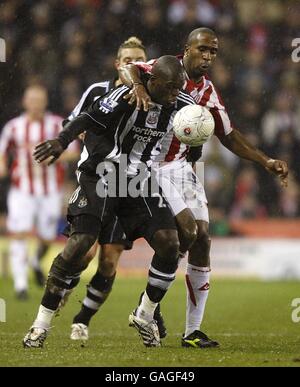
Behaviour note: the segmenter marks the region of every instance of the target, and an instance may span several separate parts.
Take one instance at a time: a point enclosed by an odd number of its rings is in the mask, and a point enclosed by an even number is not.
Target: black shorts
[[[70,235],[76,232],[83,233],[89,233],[98,236],[100,231],[105,207],[106,198],[102,198],[97,195],[96,190],[97,181],[98,181],[97,177],[91,177],[81,172],[79,179],[79,185],[70,197],[67,215],[67,219],[71,226],[71,230]]]
[[[67,217],[69,224],[64,231],[64,235],[69,236],[75,233],[89,233],[98,237],[98,241],[100,245],[107,244],[123,244],[126,250],[130,250],[133,243],[126,238],[126,235],[118,219],[113,213],[108,216],[103,217],[107,198],[100,198],[96,192],[96,185],[99,178],[91,177],[81,172],[79,180],[79,186],[70,197]]]
[[[148,196],[144,197],[139,196],[135,198],[129,197],[103,197],[99,197],[96,192],[96,186],[99,178],[95,177],[91,177],[81,172],[79,181],[80,185],[70,198],[68,210],[68,220],[71,225],[71,231],[70,236],[74,233],[89,233],[97,236],[102,243],[110,240],[116,240],[116,235],[111,239],[111,234],[114,223],[115,216],[117,216],[120,223],[117,223],[119,236],[124,230],[128,240],[132,242],[143,236],[149,243],[157,230],[177,229],[173,215],[161,193],[157,193],[155,197]],[[103,239],[101,235],[103,232]]]
[[[125,250],[132,250],[133,242],[128,240],[125,233],[123,228],[117,216],[112,216],[114,217],[109,217],[103,222],[100,233],[98,237],[98,242],[100,245],[111,244],[119,244],[124,246]]]
[[[177,229],[173,215],[166,202],[162,196],[157,197],[153,197],[143,197],[131,198],[131,197],[111,199],[110,204],[113,203],[113,210],[117,215],[122,227],[130,241],[133,241],[141,237],[145,238],[150,243],[152,238],[156,231],[163,230]]]

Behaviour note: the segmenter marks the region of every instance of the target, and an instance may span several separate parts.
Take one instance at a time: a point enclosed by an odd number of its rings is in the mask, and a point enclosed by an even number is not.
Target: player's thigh
[[[33,230],[34,223],[35,209],[35,200],[34,196],[25,194],[16,189],[12,188],[8,193],[7,204],[8,209],[7,224],[7,228],[9,232],[14,233],[25,233],[29,232]]]
[[[193,215],[196,220],[202,220],[208,223],[209,219],[207,200],[204,188],[201,182],[193,170],[191,164],[186,164],[183,168],[175,172],[172,178],[172,180],[177,189],[182,195],[187,208],[189,208]]]
[[[62,194],[50,194],[52,195],[43,196],[39,198],[39,205],[37,209],[37,215],[36,213],[37,221],[37,233],[42,239],[50,241],[55,239],[57,234],[57,228],[59,219],[60,219],[62,207]]]
[[[118,210],[118,216],[121,222],[128,239],[133,241],[138,238],[143,237],[150,243],[155,233],[160,230],[173,231],[177,236],[177,228],[174,217],[166,201],[160,192],[153,196],[150,195],[141,197],[133,198],[130,197],[121,199],[121,206]]]
[[[174,182],[171,178],[171,175],[167,174],[161,174],[159,177],[159,185],[161,189],[161,191],[171,210],[174,217],[181,213],[185,210],[187,209],[187,204],[185,203],[183,194],[180,191]]]

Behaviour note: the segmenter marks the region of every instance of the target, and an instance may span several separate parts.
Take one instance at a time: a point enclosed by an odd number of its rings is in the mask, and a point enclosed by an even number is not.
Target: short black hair
[[[183,73],[183,68],[178,58],[174,56],[169,55],[165,55],[165,56],[160,57],[153,66],[152,70],[152,74],[155,76],[162,78],[172,79],[177,78],[179,74]]]
[[[186,44],[189,45],[195,40],[200,33],[207,34],[211,35],[212,37],[217,38],[217,36],[214,30],[211,29],[206,27],[201,27],[192,31],[189,35],[187,39]]]

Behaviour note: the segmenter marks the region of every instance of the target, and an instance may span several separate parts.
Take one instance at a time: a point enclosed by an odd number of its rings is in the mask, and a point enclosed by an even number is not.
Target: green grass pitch
[[[127,367],[142,366],[191,366],[195,367],[208,366],[300,366],[300,323],[293,323],[291,317],[292,310],[291,303],[294,298],[300,297],[300,288],[298,282],[277,282],[263,283],[258,281],[213,279],[204,322],[202,329],[221,344],[221,348],[205,350],[180,347],[180,338],[184,328],[185,310],[185,290],[183,278],[178,277],[162,304],[162,309],[168,329],[168,337],[164,339],[162,348],[145,348],[134,329],[128,327],[128,314],[135,307],[140,291],[144,289],[145,278],[117,278],[112,294],[90,325],[90,340],[85,347],[70,341],[69,336],[72,317],[80,307],[79,301],[85,293],[86,278],[83,279],[59,317],[54,319],[53,327],[43,349],[22,349],[21,340],[33,321],[41,298],[41,290],[31,285],[31,298],[27,303],[14,300],[11,281],[0,279],[0,298],[5,299],[7,306],[7,323],[0,323],[0,366],[123,366]]]

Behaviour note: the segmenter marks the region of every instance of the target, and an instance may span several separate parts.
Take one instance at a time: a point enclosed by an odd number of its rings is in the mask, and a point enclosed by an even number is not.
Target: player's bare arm
[[[148,111],[151,104],[151,98],[148,93],[142,82],[141,77],[140,71],[136,65],[132,64],[122,66],[119,70],[120,78],[123,84],[131,88],[132,88],[132,92],[124,97],[124,99],[127,99],[129,104],[131,105],[136,102],[136,106],[139,111],[142,107],[146,111]]]
[[[287,187],[288,183],[288,167],[286,162],[281,160],[276,160],[271,158],[266,155],[261,151],[253,146],[243,135],[242,133],[235,129],[229,134],[222,139],[222,143],[225,147],[238,156],[245,159],[256,162],[263,166],[267,171],[274,174],[280,178],[282,187]]]

